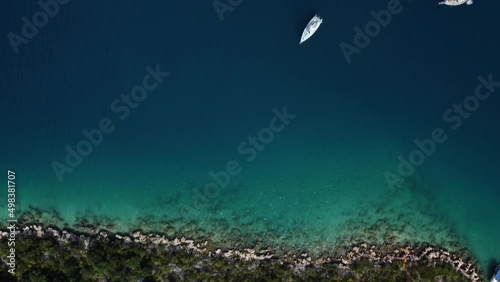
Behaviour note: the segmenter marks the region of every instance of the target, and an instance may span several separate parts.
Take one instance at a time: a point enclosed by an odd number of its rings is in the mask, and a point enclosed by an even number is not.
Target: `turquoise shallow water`
[[[184,232],[226,244],[285,246],[320,252],[331,250],[337,245],[360,239],[381,242],[426,242],[454,249],[456,243],[469,249],[483,266],[500,257],[499,226],[493,223],[499,203],[498,90],[455,130],[441,116],[449,108],[475,92],[479,75],[500,78],[496,53],[500,43],[476,34],[493,32],[494,20],[485,6],[468,10],[477,20],[467,24],[461,22],[465,9],[439,10],[417,3],[397,18],[349,65],[337,47],[340,42],[352,38],[352,27],[369,21],[369,11],[383,6],[321,3],[243,3],[221,23],[210,4],[202,3],[196,10],[187,4],[153,2],[147,5],[121,3],[96,5],[75,2],[69,5],[15,56],[5,41],[1,51],[6,66],[1,73],[3,78],[0,115],[6,122],[1,133],[2,169],[15,169],[17,176],[19,212],[38,208],[45,223],[71,227],[81,226],[84,221],[121,233],[139,228],[169,233]],[[399,154],[407,157],[416,147],[413,140],[429,138],[434,128],[442,128],[448,137],[403,184],[391,190],[384,177],[385,171],[397,171]],[[52,161],[64,162],[66,145],[74,148],[84,137],[80,131],[96,128],[103,118],[109,118],[116,128],[60,182],[51,167]],[[143,81],[146,66],[157,66],[171,74],[122,120],[110,107],[113,101]],[[284,106],[295,117],[248,161],[249,153],[239,153],[238,146],[271,125],[275,108],[282,112]],[[231,160],[238,161],[241,172],[231,178],[227,186],[204,192],[203,187],[212,181],[208,173],[222,171]],[[327,20],[307,45],[295,44],[305,21],[317,11]],[[37,5],[12,7],[4,33],[21,28],[20,16],[34,14]],[[426,28],[414,24],[419,13],[426,13],[429,22]],[[456,22],[463,34],[441,26],[443,21]],[[470,49],[467,56],[457,60],[456,45]]]
[[[491,215],[495,214],[495,199],[476,192],[495,184],[494,171],[474,171],[472,167],[450,165],[449,160],[453,160],[455,150],[437,152],[416,176],[415,185],[403,186],[391,191],[382,174],[397,165],[394,156],[408,149],[401,141],[375,132],[377,121],[365,122],[358,126],[352,120],[351,125],[366,128],[363,132],[325,123],[306,128],[303,116],[297,114],[297,118],[248,164],[236,149],[221,148],[218,152],[182,160],[150,158],[145,166],[141,155],[130,155],[112,162],[108,158],[90,157],[66,182],[57,183],[43,174],[29,173],[29,169],[21,166],[17,169],[20,186],[18,196],[23,209],[30,206],[43,210],[55,209],[63,221],[73,226],[86,217],[92,224],[104,224],[108,229],[121,232],[141,228],[152,231],[169,232],[173,230],[209,234],[217,241],[240,240],[243,233],[247,244],[281,245],[312,250],[319,252],[331,250],[338,243],[359,239],[398,242],[426,242],[452,248],[457,241],[470,250],[485,265],[498,246],[494,244],[496,227],[491,225]],[[229,185],[223,189],[205,206],[193,189],[203,192],[203,186],[211,181],[208,172],[219,171],[231,159],[241,161],[242,174],[232,177]],[[61,225],[62,221],[56,221],[49,212],[45,216],[48,222]],[[478,175],[471,180],[463,176]],[[36,183],[23,179],[40,179]],[[273,116],[270,110],[266,116]]]

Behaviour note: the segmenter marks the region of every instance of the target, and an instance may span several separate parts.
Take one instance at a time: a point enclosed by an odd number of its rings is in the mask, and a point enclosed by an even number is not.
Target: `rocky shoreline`
[[[90,249],[98,242],[102,244],[108,242],[116,245],[153,247],[172,252],[184,252],[200,260],[204,258],[231,261],[240,261],[247,264],[250,271],[255,262],[272,264],[278,267],[286,267],[295,278],[304,279],[311,268],[320,273],[324,269],[332,269],[345,276],[353,276],[352,269],[357,267],[361,263],[369,263],[373,268],[392,267],[397,271],[410,273],[409,269],[416,265],[424,265],[433,267],[447,265],[468,281],[482,281],[482,272],[479,266],[466,252],[456,253],[451,253],[445,250],[430,246],[378,246],[363,242],[356,243],[344,249],[340,255],[315,257],[311,256],[305,251],[290,250],[290,252],[277,254],[272,248],[245,248],[240,250],[232,249],[225,250],[213,245],[208,241],[196,241],[184,237],[178,238],[170,238],[163,234],[135,232],[128,235],[114,234],[103,230],[94,235],[82,233],[70,230],[61,230],[54,227],[43,227],[39,225],[27,225],[20,228],[16,237],[23,238],[51,239],[63,246],[71,245],[77,242],[81,244],[84,252]],[[0,242],[5,241],[10,233],[3,230],[0,234]],[[176,268],[169,264],[175,271]]]

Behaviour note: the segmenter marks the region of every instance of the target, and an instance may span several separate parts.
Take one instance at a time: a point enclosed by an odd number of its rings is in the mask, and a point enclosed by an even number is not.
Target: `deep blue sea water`
[[[355,26],[362,28],[374,18],[369,12],[387,9],[389,1],[243,1],[220,18],[211,1],[112,1],[89,3],[69,1],[15,53],[7,35],[11,32],[21,34],[24,16],[29,19],[42,8],[35,2],[7,3],[0,13],[1,22],[0,117],[2,122],[0,163],[5,191],[7,169],[17,172],[18,213],[34,208],[45,211],[47,222],[71,227],[86,217],[119,232],[140,228],[161,231],[170,228],[208,233],[215,240],[228,240],[245,233],[249,241],[321,250],[332,248],[341,241],[361,238],[382,242],[386,240],[435,243],[449,248],[455,240],[468,249],[485,266],[492,260],[500,260],[498,209],[500,205],[499,86],[481,89],[490,96],[479,101],[476,109],[460,114],[453,104],[462,104],[482,84],[478,77],[500,81],[500,40],[498,36],[497,3],[477,0],[472,6],[436,7],[436,1],[403,1],[389,23],[348,63],[339,46],[343,42],[354,45]],[[437,145],[405,182],[391,190],[384,176],[385,171],[397,172],[399,154],[407,159],[418,148],[414,141],[428,139],[436,128],[446,134],[447,140]],[[81,131],[99,128],[103,119],[115,128],[73,167],[66,162],[66,145],[77,151],[78,144],[87,138]],[[122,95],[128,95],[149,73],[147,67],[169,73],[133,108],[120,100]],[[316,34],[302,45],[298,44],[303,29],[315,12],[325,19]],[[222,170],[236,172],[228,178],[219,178],[228,185],[211,186],[210,171],[220,176]],[[52,167],[55,161],[72,171],[61,174],[61,182]],[[248,136],[259,136],[266,141],[253,148]],[[282,123],[283,108],[294,117]],[[271,122],[281,129],[268,136]],[[0,205],[4,211],[7,204],[5,192]],[[58,212],[60,220],[50,216],[50,211]],[[369,227],[374,236],[366,238]],[[0,218],[8,218],[5,210]]]

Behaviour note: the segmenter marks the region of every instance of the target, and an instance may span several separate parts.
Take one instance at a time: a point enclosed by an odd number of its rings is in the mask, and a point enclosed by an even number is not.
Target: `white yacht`
[[[323,20],[322,18],[317,15],[315,15],[309,22],[304,30],[299,44],[303,43],[305,41],[311,37],[317,30],[321,24]]]
[[[461,5],[466,3],[467,5],[471,5],[473,4],[473,0],[445,0],[443,1],[438,3],[438,5],[442,5],[455,6]]]
[[[495,270],[494,274],[491,280],[491,282],[500,282],[500,265],[498,265]]]

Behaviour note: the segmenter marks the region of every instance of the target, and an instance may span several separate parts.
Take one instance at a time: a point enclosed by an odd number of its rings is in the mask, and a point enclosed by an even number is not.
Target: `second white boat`
[[[299,44],[303,43],[305,41],[311,37],[317,30],[321,24],[323,20],[322,18],[317,15],[315,15],[309,22],[304,30]]]

